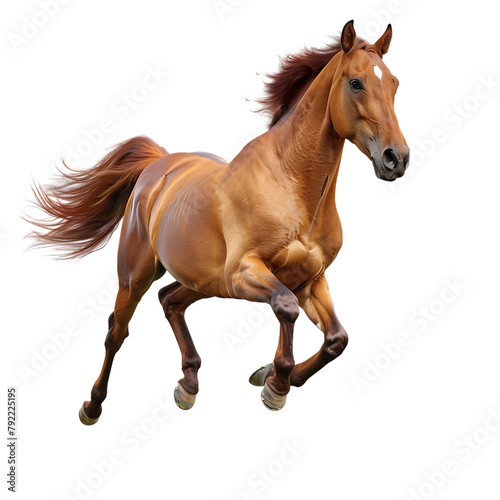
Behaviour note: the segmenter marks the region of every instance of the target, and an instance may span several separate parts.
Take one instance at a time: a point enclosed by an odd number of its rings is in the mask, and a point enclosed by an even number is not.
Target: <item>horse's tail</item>
[[[53,246],[59,250],[58,257],[68,259],[82,257],[103,247],[108,241],[124,214],[127,203],[139,176],[150,163],[168,154],[166,150],[147,137],[139,136],[121,143],[108,153],[98,164],[87,170],[80,171],[72,170],[63,162],[68,171],[59,171],[60,175],[59,182],[46,186],[33,185],[33,190],[36,200],[35,204],[49,217],[43,220],[30,218],[26,219],[44,231],[34,231],[29,235],[34,241],[33,246]]]

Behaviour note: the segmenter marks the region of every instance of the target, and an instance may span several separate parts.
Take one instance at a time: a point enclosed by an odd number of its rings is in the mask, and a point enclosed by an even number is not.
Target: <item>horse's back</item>
[[[193,154],[210,159],[215,161],[219,163],[225,164],[229,163],[227,161],[217,155],[210,153],[205,152],[201,152],[197,151],[197,152],[190,153]]]
[[[168,176],[170,178],[191,167],[200,167],[209,169],[212,167],[225,165],[228,163],[218,156],[210,153],[199,152],[193,153],[174,153],[168,154],[152,162],[142,173],[136,185],[136,191],[141,192],[148,189],[154,189],[155,185],[164,181],[164,177]]]

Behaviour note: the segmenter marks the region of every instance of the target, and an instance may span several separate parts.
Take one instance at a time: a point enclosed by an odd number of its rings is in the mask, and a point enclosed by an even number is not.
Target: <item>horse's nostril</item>
[[[398,162],[397,156],[396,155],[392,149],[388,149],[384,151],[383,156],[383,163],[386,168],[390,170],[392,170],[397,166]]]
[[[403,165],[405,169],[408,167],[410,157],[410,153],[408,153],[403,159]]]

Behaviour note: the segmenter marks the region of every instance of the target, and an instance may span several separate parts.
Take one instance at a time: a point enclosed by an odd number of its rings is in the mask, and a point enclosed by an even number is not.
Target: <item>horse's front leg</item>
[[[347,334],[335,314],[332,300],[330,295],[326,279],[323,275],[318,279],[296,293],[300,305],[314,324],[324,332],[324,342],[320,350],[314,355],[305,361],[294,366],[293,370],[290,375],[290,384],[297,387],[302,385],[313,375],[331,361],[340,355],[346,347],[348,340]],[[260,386],[264,385],[267,379],[275,373],[273,362],[261,368],[252,374],[250,378],[250,383]]]
[[[300,306],[303,308],[309,318],[324,334],[324,342],[320,350],[314,355],[305,361],[296,365],[291,374],[290,381],[293,386],[301,386],[313,375],[330,362],[339,356],[344,350],[348,342],[348,337],[346,332],[337,317],[335,313],[326,278],[322,274],[310,287],[306,287],[297,294]]]
[[[265,406],[272,410],[280,410],[286,402],[286,396],[290,389],[290,374],[294,368],[293,347],[293,330],[295,321],[299,313],[298,299],[291,291],[276,278],[262,261],[255,257],[247,257],[241,262],[239,267],[232,277],[233,289],[236,297],[256,302],[266,302],[270,304],[280,324],[280,333],[278,346],[275,357],[273,374],[268,377],[263,383],[262,400]]]

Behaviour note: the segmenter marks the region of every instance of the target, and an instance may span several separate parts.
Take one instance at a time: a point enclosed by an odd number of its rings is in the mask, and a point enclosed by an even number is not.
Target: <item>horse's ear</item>
[[[374,45],[378,46],[380,48],[382,55],[386,54],[388,52],[392,37],[392,28],[390,23],[387,27],[386,31],[384,33]]]
[[[352,47],[356,38],[356,33],[353,25],[355,21],[351,20],[345,25],[342,31],[341,38],[341,45],[344,52],[347,53]]]

